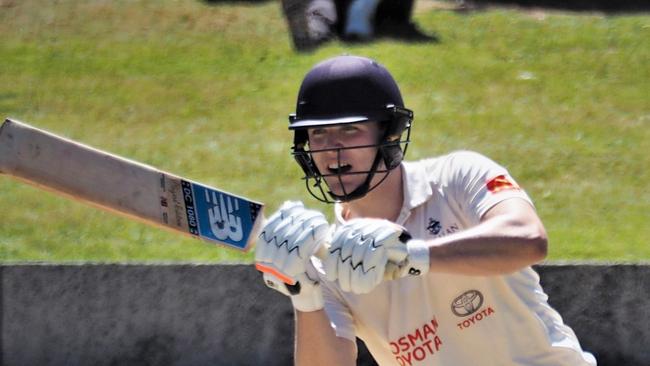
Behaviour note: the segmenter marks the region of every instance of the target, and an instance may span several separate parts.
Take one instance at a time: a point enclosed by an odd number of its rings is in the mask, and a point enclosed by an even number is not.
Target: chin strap
[[[342,202],[346,202],[358,199],[363,197],[373,188],[379,185],[388,175],[388,171],[379,183],[371,188],[370,186],[371,182],[374,177],[378,167],[382,159],[380,152],[378,151],[375,158],[371,169],[368,173],[366,180],[358,187],[348,194],[345,190],[343,183],[341,186],[343,188],[344,194],[342,195],[337,195],[330,191],[327,192],[334,200]],[[341,179],[339,173],[338,178],[340,182]]]

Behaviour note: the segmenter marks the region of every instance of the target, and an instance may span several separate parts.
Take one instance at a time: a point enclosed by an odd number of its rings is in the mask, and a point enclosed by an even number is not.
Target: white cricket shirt
[[[546,366],[568,366],[595,365],[596,361],[591,354],[583,352],[573,331],[564,324],[559,314],[547,304],[547,296],[540,287],[538,274],[532,268],[528,267],[513,274],[489,277],[431,273],[421,277],[410,277],[384,282],[369,294],[359,295],[343,292],[334,284],[322,280],[326,311],[337,335],[354,341],[356,336],[362,339],[379,365],[403,365],[502,366],[509,365]],[[402,164],[404,184],[404,203],[397,223],[402,225],[417,239],[430,239],[443,236],[477,225],[489,208],[506,199],[517,198],[531,202],[526,194],[509,175],[507,170],[480,154],[462,151],[424,161]],[[335,207],[338,224],[342,223],[341,206]]]

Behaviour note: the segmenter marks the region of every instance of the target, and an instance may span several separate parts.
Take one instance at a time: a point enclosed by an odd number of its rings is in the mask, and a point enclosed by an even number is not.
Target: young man
[[[546,232],[528,196],[502,166],[474,152],[458,152],[417,162],[402,162],[414,113],[404,107],[398,86],[385,68],[370,59],[345,55],[321,62],[306,75],[299,92],[296,114],[290,117],[290,129],[294,131],[294,156],[304,171],[308,189],[319,200],[335,203],[336,225],[331,228],[321,213],[307,209],[299,202],[287,202],[266,223],[256,248],[256,262],[268,286],[290,296],[296,312],[296,364],[301,365],[354,365],[356,358],[355,336],[360,338],[380,365],[596,365],[592,355],[582,351],[574,333],[548,304],[537,275],[530,266],[546,257],[547,245]]]

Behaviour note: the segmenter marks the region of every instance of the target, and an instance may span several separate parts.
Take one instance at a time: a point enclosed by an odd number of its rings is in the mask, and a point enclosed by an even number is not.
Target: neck
[[[363,217],[368,218],[375,218],[386,219],[390,221],[396,221],[399,215],[403,202],[403,195],[402,170],[401,166],[390,171],[388,177],[378,186],[369,192],[362,198],[342,204],[343,210],[343,218],[346,220]],[[380,180],[384,175],[374,176],[373,180]]]

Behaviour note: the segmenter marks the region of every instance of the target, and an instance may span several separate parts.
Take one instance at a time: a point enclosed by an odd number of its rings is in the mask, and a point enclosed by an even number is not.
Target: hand
[[[371,219],[352,219],[337,229],[333,236],[329,254],[323,263],[327,281],[338,281],[340,288],[344,291],[361,294],[370,292],[385,279],[396,279],[410,275],[415,276],[427,274],[429,267],[429,259],[428,248],[422,240],[412,240],[410,235],[402,227],[387,220]]]
[[[301,202],[285,202],[275,214],[269,218],[262,230],[256,246],[256,268],[263,273],[263,277],[266,285],[290,297],[295,308],[301,311],[315,311],[323,308],[323,303],[318,274],[311,262],[311,257],[326,240],[329,234],[329,224],[322,213],[306,209]]]

